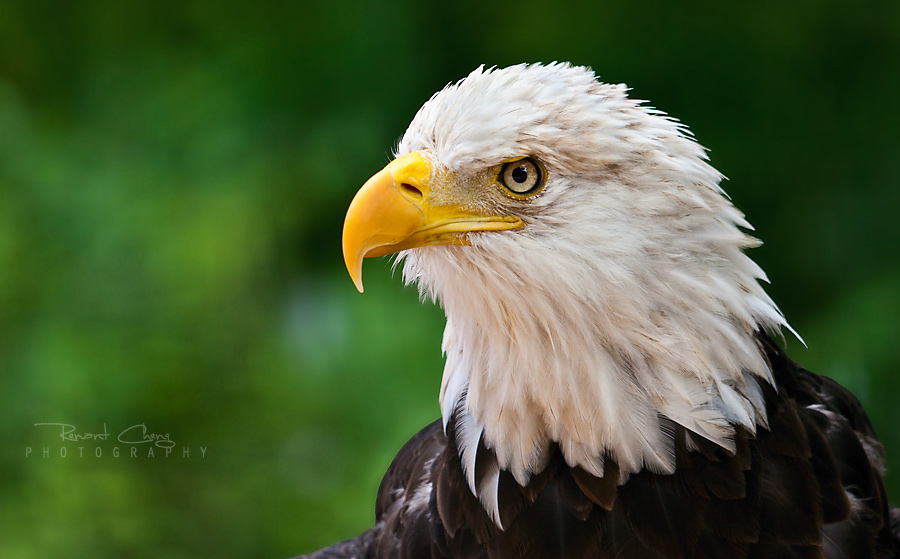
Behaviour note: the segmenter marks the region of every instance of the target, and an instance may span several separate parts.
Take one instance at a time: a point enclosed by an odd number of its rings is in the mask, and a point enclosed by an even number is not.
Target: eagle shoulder
[[[799,367],[767,336],[758,338],[776,383],[763,389],[770,424],[754,433],[738,426],[732,453],[670,421],[669,428],[674,439],[677,467],[672,475],[643,470],[621,480],[611,457],[603,478],[597,478],[575,466],[569,466],[558,447],[548,465],[523,488],[506,470],[499,473],[498,498],[502,527],[497,525],[472,493],[462,467],[454,420],[444,429],[440,420],[428,425],[406,443],[385,474],[376,500],[376,525],[361,536],[310,555],[309,559],[365,558],[378,559],[457,558],[674,558],[765,557],[780,558],[899,557],[897,510],[889,508],[881,475],[884,454],[860,402],[837,382]],[[491,452],[481,442],[476,463],[476,484],[497,466]]]

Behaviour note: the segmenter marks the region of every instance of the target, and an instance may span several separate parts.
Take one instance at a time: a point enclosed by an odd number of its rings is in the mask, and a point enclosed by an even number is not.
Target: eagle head
[[[442,348],[446,356],[440,399],[445,428],[451,423],[469,488],[496,519],[497,471],[506,470],[523,486],[545,466],[552,448],[559,448],[567,462],[601,478],[607,460],[616,461],[621,481],[644,468],[664,474],[674,471],[673,423],[732,452],[735,425],[753,431],[767,423],[761,384],[771,382],[771,374],[755,333],[789,326],[759,283],[766,275],[743,251],[760,243],[743,231],[752,229],[719,186],[722,176],[707,161],[705,151],[676,120],[627,96],[626,86],[600,83],[590,69],[555,63],[478,70],[434,95],[417,113],[398,146],[395,159],[365,184],[351,203],[344,226],[343,249],[348,271],[361,292],[362,258],[398,253],[405,280],[442,306],[448,318]],[[477,453],[493,452],[497,470],[475,477]]]

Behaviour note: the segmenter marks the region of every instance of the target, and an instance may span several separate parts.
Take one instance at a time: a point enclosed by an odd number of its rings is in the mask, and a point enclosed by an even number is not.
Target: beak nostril
[[[400,191],[408,198],[413,201],[417,202],[423,200],[423,194],[421,190],[414,186],[408,183],[400,183]]]

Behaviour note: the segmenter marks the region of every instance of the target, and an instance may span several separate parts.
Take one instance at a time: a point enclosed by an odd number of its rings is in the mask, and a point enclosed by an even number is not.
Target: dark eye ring
[[[522,196],[529,196],[537,193],[544,186],[544,172],[543,168],[537,161],[530,157],[526,157],[518,160],[505,163],[502,167],[499,174],[499,180],[502,185],[517,197]]]

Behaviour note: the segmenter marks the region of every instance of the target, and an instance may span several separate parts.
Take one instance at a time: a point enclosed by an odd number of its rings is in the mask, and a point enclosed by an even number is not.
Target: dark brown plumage
[[[620,485],[616,468],[608,466],[604,478],[596,478],[578,468],[569,468],[557,451],[547,468],[523,489],[510,476],[501,479],[499,500],[504,531],[495,526],[468,488],[460,464],[452,420],[445,435],[439,420],[422,430],[403,447],[386,474],[376,499],[376,526],[357,538],[305,556],[309,559],[349,557],[381,559],[462,558],[520,559],[639,558],[695,559],[706,558],[900,558],[898,509],[890,510],[881,477],[882,451],[860,402],[836,382],[798,367],[766,336],[759,339],[772,369],[777,389],[768,388],[765,393],[770,429],[760,429],[755,437],[740,429],[733,455],[673,424],[678,468],[672,476],[641,471]],[[691,440],[697,450],[687,451],[686,441]],[[478,456],[492,456],[482,448]]]

